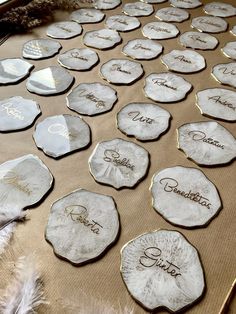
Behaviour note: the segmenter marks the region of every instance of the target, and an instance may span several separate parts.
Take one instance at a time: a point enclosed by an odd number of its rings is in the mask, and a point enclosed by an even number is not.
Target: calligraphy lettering
[[[192,138],[192,140],[197,141],[203,141],[203,142],[208,144],[213,145],[218,148],[224,149],[224,145],[222,144],[220,144],[220,142],[211,138],[207,138],[205,133],[201,131],[195,130],[197,131],[191,131],[187,134],[190,135]]]
[[[105,150],[104,152],[104,156],[103,160],[107,162],[111,162],[116,166],[123,166],[128,168],[129,169],[134,170],[135,166],[131,164],[129,159],[125,158],[120,158],[120,154],[117,151],[113,150]]]

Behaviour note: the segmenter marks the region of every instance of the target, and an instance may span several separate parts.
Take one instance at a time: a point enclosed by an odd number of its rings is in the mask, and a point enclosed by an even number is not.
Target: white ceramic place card
[[[74,78],[71,74],[61,67],[57,66],[52,66],[33,72],[31,75],[28,79],[26,85],[27,88],[30,92],[35,93],[41,95],[53,95],[62,93],[69,89],[69,87],[73,84]]]
[[[89,164],[90,172],[94,178],[97,182],[112,186],[117,189],[124,187],[128,187],[130,188],[134,186],[143,179],[147,172],[149,164],[149,153],[142,147],[132,142],[123,140],[123,139],[116,138],[116,139],[101,142],[97,144],[94,150],[89,159]]]
[[[137,16],[135,17],[144,16],[148,16],[152,14],[154,10],[152,5],[150,4],[139,2],[134,2],[130,3],[127,3],[124,5],[122,10],[123,12],[124,13],[130,16]]]
[[[34,101],[30,99],[26,99],[20,96],[15,96],[0,101],[0,132],[6,132],[18,130],[23,129],[32,125],[36,118],[41,112],[39,105]]]
[[[163,47],[162,45],[158,43],[153,40],[147,39],[134,39],[129,41],[128,41],[126,45],[123,47],[122,51],[125,55],[129,56],[134,59],[141,60],[149,60],[157,57],[162,53]]]
[[[188,168],[180,166],[174,166],[176,167],[167,168],[159,172],[155,173],[152,179],[151,189],[154,209],[172,224],[184,227],[202,227],[209,223],[221,209],[221,200],[215,185],[206,177],[202,171],[194,168]]]
[[[179,30],[174,24],[163,22],[151,22],[143,26],[142,31],[143,35],[148,38],[151,39],[155,39],[159,40],[172,38],[177,36],[179,34]]]
[[[144,91],[146,96],[154,101],[166,103],[175,102],[179,101],[185,98],[192,88],[191,82],[190,83],[180,76],[169,72],[165,72],[163,73],[153,73],[149,75],[145,78],[145,82]]]
[[[99,83],[81,83],[70,92],[67,97],[67,106],[71,109],[75,111],[80,114],[92,116],[106,112],[112,109],[113,106],[117,100],[117,94],[115,90],[109,86]]]
[[[202,50],[212,50],[216,48],[218,44],[219,43],[217,38],[211,35],[204,33],[197,32],[193,31],[189,32],[186,32],[182,34],[179,38],[179,41],[181,45],[187,48],[197,49]]]
[[[161,60],[163,63],[169,70],[174,71],[180,73],[193,73],[198,72],[202,70],[206,67],[206,63],[204,57],[200,54],[199,53],[192,50],[187,49],[185,50],[173,50],[169,53],[162,56]]]
[[[232,63],[219,64],[215,65],[212,69],[212,74],[215,79],[219,82],[223,84],[231,86],[235,88],[236,88],[236,62],[230,62]]]
[[[189,18],[189,14],[186,10],[174,7],[166,7],[164,8],[158,9],[155,15],[155,17],[162,21],[167,22],[182,22],[188,19]]]
[[[178,134],[178,148],[184,152],[186,156],[198,164],[201,165],[209,166],[225,164],[233,160],[236,156],[236,140],[232,134],[220,124],[216,122],[210,121],[209,122],[205,122],[187,123],[178,128],[177,132]]]
[[[93,0],[93,6],[98,9],[104,10],[108,10],[113,9],[120,5],[121,4],[121,0]]]
[[[198,7],[202,5],[202,4],[203,3],[198,0],[169,0],[170,4],[175,7],[187,9],[193,9]]]
[[[211,88],[200,91],[196,94],[197,104],[202,114],[208,116],[228,121],[236,121],[236,92],[227,89],[219,88]]]
[[[128,60],[129,59],[112,59],[102,65],[100,69],[100,73],[102,77],[103,78],[109,82],[115,84],[120,84],[122,85],[134,83],[135,81],[143,75],[143,68],[141,64],[137,62]]]
[[[161,229],[143,234],[128,242],[121,250],[121,266],[120,271],[125,284],[132,297],[147,310],[152,312],[156,310],[165,308],[172,313],[176,313],[188,306],[192,305],[196,301],[202,296],[205,286],[204,274],[197,250],[190,243],[182,234],[176,231],[164,230]]]
[[[150,103],[130,103],[124,107],[118,112],[117,117],[117,127],[125,134],[129,136],[133,136],[137,139],[143,141],[153,140],[158,139],[161,134],[166,131],[169,125],[169,121],[171,117],[170,113],[166,110],[154,104]]]
[[[105,16],[105,15],[102,11],[92,8],[81,8],[81,9],[74,11],[70,16],[70,20],[74,21],[78,23],[83,24],[97,23],[101,21]]]
[[[236,41],[232,42],[225,43],[227,44],[221,49],[225,56],[227,56],[229,58],[236,60]]]
[[[17,83],[27,77],[34,66],[28,62],[18,58],[11,58],[9,59],[0,59],[0,85],[14,84]]]
[[[210,2],[205,5],[204,8],[205,13],[209,14],[210,15],[221,17],[230,17],[236,15],[236,7],[230,4],[222,2]]]
[[[130,31],[135,29],[139,27],[140,26],[140,22],[136,17],[132,17],[120,14],[121,15],[116,15],[108,17],[105,23],[108,28],[111,29],[122,32]]]
[[[88,48],[75,48],[61,54],[58,56],[58,60],[59,64],[66,68],[71,70],[82,71],[89,70],[98,63],[99,59],[97,53],[94,51]]]
[[[51,24],[47,29],[47,33],[46,31],[47,36],[58,39],[69,39],[77,36],[81,34],[82,33],[82,29],[81,25],[76,22],[72,21],[60,21],[62,22],[58,22]]]
[[[103,29],[90,31],[85,33],[84,38],[83,36],[83,41],[85,45],[93,48],[101,49],[107,49],[112,48],[121,42],[121,38],[118,32],[115,30],[105,28]]]
[[[53,56],[58,53],[61,48],[62,48],[60,43],[56,41],[50,39],[46,39],[40,38],[38,39],[33,39],[29,41],[28,41],[23,45],[22,52],[24,58],[38,60],[48,58]]]
[[[45,154],[54,158],[57,158],[70,153],[87,147],[90,142],[90,129],[87,123],[77,116],[68,115],[68,114],[61,115],[51,116],[36,124],[35,130],[33,136],[35,142],[38,148],[42,149]]]
[[[228,24],[223,18],[211,16],[198,16],[200,17],[193,18],[191,24],[192,27],[202,32],[211,33],[219,33],[224,32],[227,30]]]
[[[230,31],[231,34],[235,36],[236,36],[236,26],[233,26],[233,27]]]
[[[51,208],[45,234],[46,240],[52,244],[54,252],[56,255],[78,266],[88,262],[90,262],[99,257],[116,241],[119,230],[119,217],[115,203],[112,197],[96,193],[83,189],[78,189],[54,202]]]

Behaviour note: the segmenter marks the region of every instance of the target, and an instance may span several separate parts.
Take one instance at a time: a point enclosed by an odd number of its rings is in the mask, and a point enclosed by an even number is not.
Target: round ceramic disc
[[[89,262],[98,257],[112,244],[114,243],[117,238],[119,230],[119,217],[115,203],[112,197],[96,193],[83,189],[78,189],[56,201],[51,208],[45,235],[46,239],[52,244],[55,254],[60,257],[67,260],[73,264],[78,265]]]
[[[147,310],[152,312],[157,309],[166,309],[172,313],[174,313],[190,305],[200,298],[204,291],[205,285],[204,274],[197,250],[190,244],[182,234],[176,231],[162,230],[159,230],[143,234],[128,242],[121,250],[121,275],[128,290],[135,300]]]
[[[89,159],[89,165],[90,171],[95,180],[98,182],[112,186],[117,189],[124,187],[128,187],[130,188],[134,186],[143,179],[147,172],[149,164],[149,154],[145,149],[138,145],[132,142],[117,138],[109,141],[104,141],[97,144],[92,154]]]
[[[168,1],[166,0],[139,0],[142,2],[152,4],[157,4],[162,3]]]
[[[210,88],[198,92],[196,95],[197,100],[197,104],[202,114],[208,116],[228,121],[236,121],[236,92],[229,90],[221,88]]]
[[[83,121],[79,116],[73,116],[66,114],[49,117],[38,123],[37,123],[33,137],[37,147],[42,149],[46,155],[56,158],[80,149],[87,147],[90,142],[90,129],[87,123]]]
[[[53,178],[49,170],[41,160],[37,156],[30,154],[11,160],[10,160],[0,165],[0,210],[1,220],[4,220],[4,217],[8,217],[9,222],[9,214],[12,214],[14,219],[24,208],[34,205],[39,202],[51,188],[53,182]]]
[[[69,39],[77,36],[81,34],[82,33],[82,29],[81,25],[75,22],[71,21],[61,21],[63,22],[59,22],[51,24],[47,29],[47,36],[58,39]]]
[[[161,60],[163,63],[169,70],[181,73],[194,73],[203,70],[206,66],[205,59],[198,53],[194,51],[190,50],[172,50],[171,52],[161,57]]]
[[[158,138],[162,133],[166,131],[169,125],[169,121],[171,116],[169,112],[154,104],[148,103],[130,103],[121,109],[117,115],[117,125],[120,130],[124,133],[129,136],[133,136],[137,139],[143,141],[153,140]]]
[[[186,32],[182,34],[179,38],[181,45],[187,48],[197,49],[202,50],[212,50],[216,48],[219,42],[218,43],[218,39],[211,35],[204,33],[196,32],[192,31],[190,32]]]
[[[191,9],[196,8],[202,5],[202,3],[198,0],[169,0],[170,4],[175,7],[187,9]]]
[[[98,9],[104,10],[108,10],[113,9],[120,5],[121,4],[121,0],[94,0],[93,2],[93,6]]]
[[[106,112],[112,109],[113,105],[117,100],[117,94],[115,90],[109,86],[99,83],[81,83],[71,91],[67,97],[67,106],[71,109],[79,113],[80,114],[87,115],[91,116]]]
[[[181,100],[185,98],[192,88],[192,85],[180,76],[176,75],[172,73],[167,72],[165,73],[155,73],[151,74],[145,78],[145,82],[144,91],[146,96],[152,100],[164,103],[176,102]]]
[[[230,30],[230,33],[234,35],[235,37],[236,35],[236,26],[232,26],[234,27]]]
[[[81,24],[97,23],[104,19],[105,14],[99,10],[92,8],[84,8],[74,11],[70,16],[70,20],[74,21]]]
[[[236,140],[230,132],[217,122],[209,121],[211,122],[203,122],[189,123],[185,124],[178,128],[178,148],[184,152],[186,156],[195,162],[200,165],[212,166],[213,165],[219,165],[227,163],[234,159],[236,156]]]
[[[162,22],[151,22],[143,26],[142,31],[143,35],[148,38],[151,39],[159,39],[157,40],[167,39],[175,37],[179,34],[179,30],[178,29],[174,24]]]
[[[104,29],[96,30],[87,32],[84,36],[83,39],[84,44],[87,46],[99,49],[107,49],[112,48],[121,42],[121,38],[119,34],[116,30],[112,30],[108,29]]]
[[[225,20],[219,17],[209,16],[201,16],[192,19],[191,26],[202,32],[211,33],[217,33],[224,32],[227,30],[228,24]]]
[[[218,212],[221,208],[221,201],[216,188],[212,182],[205,176],[203,172],[197,169],[178,166],[175,167],[167,168],[153,175],[151,189],[153,200],[153,208],[168,221],[173,224],[185,227],[200,227],[206,225]]]
[[[59,42],[49,39],[34,39],[27,42],[23,45],[22,53],[24,58],[38,60],[52,57],[53,56],[58,53],[61,48],[61,44]]]
[[[40,95],[53,95],[61,93],[67,90],[72,84],[74,80],[73,76],[72,76],[64,69],[58,66],[50,66],[52,67],[45,68],[41,70],[33,72],[27,81],[26,86],[29,91]]]
[[[134,39],[134,40],[127,41],[129,42],[123,47],[122,51],[125,55],[129,56],[134,59],[141,60],[147,60],[152,59],[157,57],[162,53],[163,47],[163,46],[156,42],[152,40],[148,39]]]
[[[235,88],[236,88],[236,62],[230,62],[232,63],[221,64],[215,65],[212,70],[212,74],[215,79],[219,82],[223,84],[231,86]]]
[[[22,80],[27,77],[34,66],[31,64],[21,59],[17,58],[13,58],[9,59],[1,59],[0,62],[0,85],[10,84],[14,84]]]
[[[132,17],[124,15],[116,15],[108,17],[105,23],[108,28],[111,29],[123,32],[134,30],[140,26],[140,22],[136,17]]]
[[[99,59],[97,53],[92,50],[88,48],[74,48],[61,54],[58,56],[58,60],[59,64],[66,68],[71,70],[82,71],[89,70],[98,63]]]
[[[166,22],[182,22],[188,19],[189,18],[189,14],[186,10],[173,7],[166,7],[161,9],[160,9],[156,12],[155,17],[156,17],[160,20]]]
[[[143,73],[143,69],[141,64],[137,62],[128,60],[126,59],[113,59],[101,65],[100,72],[102,77],[109,82],[115,84],[130,84],[134,82],[139,78],[141,77]]]
[[[236,61],[236,41],[232,42],[228,42],[222,49],[222,52],[228,57],[232,59],[235,59]]]
[[[144,16],[148,16],[152,14],[154,10],[152,5],[150,4],[139,2],[136,2],[132,3],[127,3],[124,5],[122,10],[123,12],[124,13],[130,16],[137,16],[135,17]]]
[[[15,96],[10,98],[0,101],[0,132],[11,131],[23,129],[33,124],[33,123],[36,118],[41,112],[39,106],[34,100],[26,99],[20,96]]]
[[[213,2],[209,3],[204,6],[204,10],[207,14],[220,17],[230,17],[236,15],[236,8],[230,4],[229,4],[222,2]]]

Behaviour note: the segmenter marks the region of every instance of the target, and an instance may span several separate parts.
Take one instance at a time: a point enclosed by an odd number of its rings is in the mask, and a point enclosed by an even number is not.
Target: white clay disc
[[[193,18],[191,24],[192,27],[202,32],[211,33],[219,33],[224,32],[227,30],[228,24],[225,20],[219,17],[209,16],[198,16],[200,17]]]
[[[61,48],[61,44],[59,42],[49,39],[34,39],[27,42],[23,45],[22,53],[24,58],[38,60],[51,57],[58,53]]]
[[[130,3],[127,3],[124,5],[122,10],[123,12],[124,13],[130,16],[134,16],[139,17],[144,16],[148,16],[152,14],[154,10],[152,5],[150,4],[139,2],[134,2]]]
[[[236,26],[233,26],[233,27],[230,31],[231,34],[235,36],[236,36]]]
[[[120,5],[121,4],[121,0],[94,0],[93,2],[93,6],[98,9],[104,10],[108,10],[113,9]]]
[[[127,44],[123,47],[122,51],[125,55],[129,56],[134,59],[141,60],[147,60],[152,59],[157,57],[162,53],[163,47],[163,46],[156,42],[152,40],[148,39],[135,39],[127,42]]]
[[[9,84],[13,84],[17,83],[27,77],[34,66],[28,62],[18,58],[11,58],[9,59],[0,59],[0,86],[2,85]]]
[[[187,48],[197,49],[202,50],[211,50],[215,49],[218,44],[219,43],[217,38],[211,35],[204,33],[196,32],[192,31],[190,32],[186,32],[182,34],[179,38],[181,45]]]
[[[121,42],[122,39],[117,31],[108,29],[103,29],[86,32],[83,38],[83,41],[85,45],[93,48],[102,49],[107,49],[112,48]]]
[[[189,18],[189,14],[186,10],[178,8],[172,7],[166,7],[164,8],[158,9],[155,15],[159,20],[166,22],[182,22],[188,19]]]
[[[132,17],[120,14],[120,15],[109,16],[105,23],[108,28],[111,29],[122,32],[130,31],[135,29],[139,27],[140,26],[140,22],[136,17]]]
[[[204,8],[205,13],[209,14],[210,15],[221,17],[230,17],[236,15],[236,8],[232,5],[227,3],[221,2],[212,2],[205,5]]]
[[[218,64],[213,67],[212,72],[213,77],[219,82],[223,84],[231,86],[235,88],[236,88],[236,62],[232,62],[230,63],[222,64]]]
[[[105,14],[101,11],[93,8],[82,8],[71,13],[70,20],[74,21],[81,24],[84,24],[97,23],[104,19]]]
[[[142,31],[143,35],[148,38],[151,39],[157,39],[159,40],[172,38],[176,37],[179,33],[179,31],[177,27],[173,24],[164,22],[151,22],[143,26]]]
[[[69,39],[77,36],[81,34],[82,33],[82,29],[81,25],[73,21],[63,21],[61,22],[57,22],[50,25],[47,29],[47,36],[58,39]]]
[[[198,7],[202,5],[202,3],[198,0],[169,0],[170,4],[175,7],[187,9],[193,9]]]
[[[236,41],[232,42],[228,42],[222,49],[222,51],[226,57],[227,56],[229,58],[236,60]]]

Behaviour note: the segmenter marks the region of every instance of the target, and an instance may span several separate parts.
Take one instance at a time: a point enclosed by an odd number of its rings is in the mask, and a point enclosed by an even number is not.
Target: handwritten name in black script
[[[145,116],[141,115],[140,111],[131,111],[133,112],[129,112],[128,115],[128,116],[132,117],[132,120],[135,121],[144,122],[142,123],[153,124],[151,123],[155,120],[147,117],[143,117]]]
[[[133,171],[135,167],[135,166],[131,164],[130,160],[127,158],[121,158],[120,154],[116,151],[114,150],[110,150],[108,149],[104,151],[104,156],[103,160],[107,162],[111,162],[116,166],[123,166],[128,168],[132,170]]]
[[[136,45],[132,48],[135,50],[141,49],[144,50],[151,51],[151,49],[147,47],[145,47],[140,44],[134,44]]]
[[[91,92],[89,92],[85,89],[82,89],[80,90],[78,95],[81,97],[85,97],[85,98],[90,100],[95,103],[97,108],[104,108],[105,106],[105,102],[97,97]]]
[[[217,95],[209,97],[208,96],[208,100],[211,100],[215,102],[216,103],[218,103],[231,109],[235,111],[236,109],[236,108],[233,104],[226,100],[223,100],[221,96]]]
[[[189,201],[195,202],[206,208],[210,209],[211,204],[209,200],[198,192],[192,192],[190,189],[188,192],[178,189],[179,183],[178,181],[172,178],[170,178],[166,177],[168,178],[163,178],[159,181],[161,185],[164,185],[164,190],[165,192],[170,193],[172,192],[177,194],[185,198],[191,200]]]
[[[152,81],[153,83],[159,86],[163,86],[165,87],[176,91],[177,89],[177,88],[168,84],[168,80],[161,78],[153,78]]]
[[[236,71],[233,70],[235,69],[229,69],[226,67],[220,67],[219,70],[221,70],[223,74],[228,74],[226,75],[230,74],[228,75],[234,75],[232,76],[236,75]]]
[[[196,130],[197,131],[191,131],[187,134],[190,135],[192,138],[192,140],[197,141],[203,141],[203,142],[208,144],[213,145],[218,148],[223,149],[224,149],[224,145],[222,144],[218,141],[209,137],[207,138],[206,134],[204,132]]]
[[[116,71],[131,75],[131,72],[124,69],[122,67],[120,64],[113,64],[111,70],[112,71]]]
[[[148,26],[148,28],[157,32],[171,33],[171,31],[165,28],[152,25]]]
[[[182,62],[184,62],[189,64],[193,63],[191,61],[186,58],[185,57],[184,55],[180,55],[173,58]]]
[[[188,37],[195,41],[198,41],[205,44],[208,42],[204,40],[198,35],[189,35]]]

